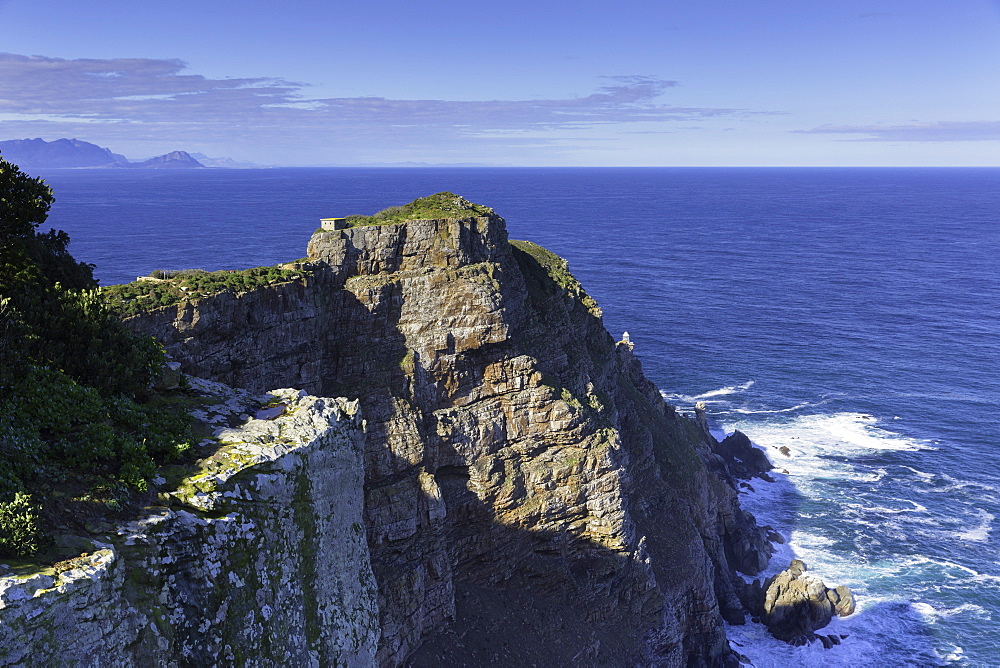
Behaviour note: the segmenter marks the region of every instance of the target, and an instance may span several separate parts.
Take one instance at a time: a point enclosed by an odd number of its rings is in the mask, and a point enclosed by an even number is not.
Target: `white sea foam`
[[[701,402],[708,404],[718,404],[727,403],[723,400],[710,400],[719,397],[723,397],[741,393],[753,386],[755,382],[753,379],[742,384],[724,387],[696,395],[689,395],[681,393],[668,393],[661,390],[661,396],[670,404],[688,407],[696,403]]]
[[[718,396],[725,396],[740,393],[750,388],[755,383],[754,379],[740,385],[729,386],[707,392],[693,397],[696,401]]]
[[[985,541],[988,539],[994,515],[984,510],[980,510],[979,515],[980,523],[976,526],[957,533],[957,537],[962,540],[971,541]]]
[[[901,467],[910,471],[919,477],[926,481],[929,481],[935,477],[935,474],[929,473],[924,472],[909,466],[903,466]]]
[[[750,419],[737,419],[726,424],[727,430],[738,429],[748,435],[755,444],[765,449],[774,460],[777,453],[790,460],[787,467],[792,475],[826,477],[833,475],[851,475],[854,480],[859,476],[879,475],[873,482],[882,478],[877,472],[858,471],[842,462],[833,462],[828,457],[835,456],[839,458],[869,452],[894,450],[901,451],[926,449],[930,447],[926,442],[906,437],[880,426],[874,417],[860,413],[840,412],[831,414],[814,414],[795,417],[789,420],[761,421]]]
[[[935,622],[942,618],[952,617],[958,615],[969,614],[984,617],[990,617],[989,612],[983,607],[979,605],[970,603],[966,603],[953,608],[941,607],[937,607],[925,602],[916,602],[911,605],[924,619],[931,623]]]
[[[807,402],[801,403],[791,407],[779,409],[756,409],[736,408],[733,412],[746,415],[755,415],[778,414],[789,413],[801,410],[805,408],[815,407],[825,404],[825,400],[817,403]]]

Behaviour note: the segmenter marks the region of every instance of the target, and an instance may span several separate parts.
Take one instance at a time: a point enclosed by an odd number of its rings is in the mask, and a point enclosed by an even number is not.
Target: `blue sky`
[[[338,165],[404,162],[544,165],[1000,165],[1000,0],[874,0],[642,1],[462,1],[268,2],[213,0],[161,2],[0,0],[0,139],[77,137],[138,159],[178,149],[272,165]]]

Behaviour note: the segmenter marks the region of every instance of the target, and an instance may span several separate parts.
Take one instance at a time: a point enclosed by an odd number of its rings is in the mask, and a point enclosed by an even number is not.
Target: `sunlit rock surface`
[[[264,397],[193,378],[191,382],[211,400],[196,413],[215,429],[209,456],[193,467],[172,467],[156,480],[163,505],[150,507],[140,518],[91,543],[93,548],[79,557],[45,568],[21,567],[0,577],[0,665],[345,665],[367,666],[373,663],[379,639],[377,596],[363,524],[363,430],[356,402],[315,397],[296,390],[277,390]],[[262,408],[269,419],[251,419]]]

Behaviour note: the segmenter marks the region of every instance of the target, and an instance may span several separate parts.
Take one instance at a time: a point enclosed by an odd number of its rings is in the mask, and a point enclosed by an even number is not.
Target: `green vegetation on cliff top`
[[[530,293],[542,304],[541,295],[550,284],[540,275],[539,270],[557,286],[586,307],[588,311],[599,317],[602,313],[597,303],[586,291],[570,271],[568,261],[531,241],[509,240],[514,250],[514,255],[526,279]],[[530,262],[527,258],[531,258],[535,262]]]
[[[100,294],[114,312],[121,317],[128,317],[157,308],[226,291],[244,292],[268,285],[302,278],[308,270],[293,270],[265,266],[236,271],[225,270],[210,272],[200,269],[173,271],[154,270],[150,277],[125,284],[108,286],[101,289]]]
[[[392,224],[411,220],[476,217],[492,214],[494,210],[486,206],[473,203],[458,195],[445,191],[414,200],[408,204],[390,207],[369,216],[361,215],[351,215],[346,217],[347,226],[352,227]]]
[[[190,417],[148,389],[165,364],[163,349],[151,338],[130,332],[97,293],[91,265],[78,262],[66,251],[70,239],[63,231],[37,232],[55,198],[43,180],[30,177],[0,158],[0,396],[0,556],[28,556],[45,543],[44,531],[79,522],[93,504],[115,508],[143,489],[159,464],[177,456],[187,447]]]

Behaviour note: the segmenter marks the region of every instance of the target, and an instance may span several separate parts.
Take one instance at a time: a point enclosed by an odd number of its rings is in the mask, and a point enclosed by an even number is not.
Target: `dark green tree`
[[[0,397],[0,551],[0,556],[25,556],[41,546],[39,523],[58,524],[62,508],[49,495],[55,483],[85,489],[144,489],[157,464],[176,456],[186,445],[189,424],[185,415],[139,403],[165,362],[162,348],[150,337],[135,335],[114,315],[96,289],[92,265],[76,261],[68,251],[69,236],[61,231],[38,232],[55,198],[43,180],[27,176],[19,168],[0,158]]]

